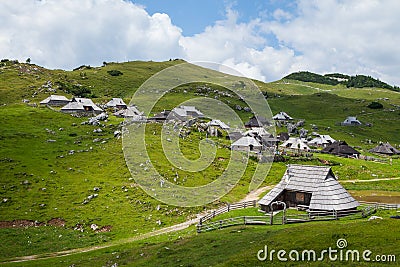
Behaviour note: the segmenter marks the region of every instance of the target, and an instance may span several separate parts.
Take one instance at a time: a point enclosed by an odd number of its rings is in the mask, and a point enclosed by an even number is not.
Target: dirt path
[[[258,200],[260,195],[266,191],[271,189],[276,185],[270,185],[268,186],[262,187],[250,192],[250,193],[246,195],[247,196],[240,201],[241,202],[249,201]]]
[[[88,252],[101,249],[124,244],[140,240],[159,235],[177,231],[182,230],[190,226],[190,225],[198,223],[200,216],[199,214],[195,219],[192,219],[182,223],[150,232],[137,236],[125,239],[120,240],[99,246],[88,247],[84,248],[80,248],[62,251],[56,252],[48,253],[33,255],[18,257],[2,262],[0,264],[4,263],[19,262],[51,258],[67,256],[69,255]]]
[[[392,178],[380,178],[365,180],[361,180],[357,179],[353,180],[342,180],[338,182],[342,183],[347,183],[364,182],[368,182],[385,181],[396,180],[400,180],[400,177],[396,177]]]
[[[0,263],[22,262],[43,259],[67,256],[69,255],[83,253],[97,250],[129,243],[132,242],[163,234],[169,233],[182,230],[190,226],[199,222],[200,217],[205,216],[204,212],[200,214],[198,214],[196,218],[189,220],[185,222],[168,227],[129,238],[120,240],[103,245],[83,248],[79,248],[68,250],[63,251],[40,254],[18,257],[1,262]],[[258,200],[260,195],[266,191],[273,188],[274,184],[269,186],[261,187],[249,193],[241,202],[248,201]]]

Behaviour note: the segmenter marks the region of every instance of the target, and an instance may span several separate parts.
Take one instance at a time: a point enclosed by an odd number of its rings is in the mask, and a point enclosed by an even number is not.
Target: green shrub
[[[383,105],[381,103],[377,102],[373,101],[375,102],[370,103],[367,107],[373,109],[382,109],[383,107]]]
[[[120,71],[116,70],[111,70],[106,72],[112,76],[119,76],[124,74]]]

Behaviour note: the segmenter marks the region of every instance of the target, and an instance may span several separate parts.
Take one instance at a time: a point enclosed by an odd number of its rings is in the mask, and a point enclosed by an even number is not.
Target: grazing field
[[[144,240],[91,252],[57,258],[28,262],[32,266],[72,266],[110,266],[116,263],[120,266],[262,266],[266,265],[281,266],[322,266],[339,264],[341,266],[371,266],[371,262],[364,261],[362,257],[363,251],[368,250],[372,252],[369,258],[374,261],[377,255],[385,255],[388,262],[382,263],[391,266],[395,266],[400,254],[398,244],[400,236],[398,231],[387,229],[396,229],[399,224],[398,220],[388,218],[393,212],[384,211],[376,214],[385,218],[371,221],[364,219],[332,221],[270,226],[237,226],[200,234],[196,234],[194,227],[183,231],[150,238]],[[315,260],[293,261],[288,258],[288,262],[282,262],[277,259],[276,252],[281,249],[286,250],[288,254],[292,250],[300,251],[300,259],[303,250],[315,250],[317,259],[321,257],[321,251],[330,247],[339,251],[337,244],[338,239],[346,239],[347,247],[343,248],[344,254],[348,250],[358,250],[360,254],[360,261],[353,261],[350,255],[347,262],[345,256],[340,261],[340,254],[331,254],[338,256],[336,261],[329,260],[328,253],[321,261]],[[267,245],[268,251],[275,250],[272,260],[258,261],[257,256],[258,250],[264,250]],[[10,264],[12,266],[25,266],[26,262]],[[381,263],[373,262],[374,266],[380,266]]]
[[[142,62],[108,63],[100,67],[83,66],[75,71],[48,70],[35,65],[4,63],[0,66],[0,201],[0,248],[0,262],[17,257],[108,244],[115,244],[122,240],[184,222],[207,210],[244,199],[257,165],[256,157],[251,157],[241,179],[230,192],[219,200],[201,207],[185,208],[167,205],[147,195],[133,179],[125,162],[121,138],[113,133],[122,129],[123,119],[109,114],[109,118],[97,126],[86,124],[88,117],[77,117],[61,113],[59,109],[39,106],[39,102],[51,94],[58,94],[73,97],[73,90],[86,88],[95,103],[104,104],[113,97],[122,97],[127,103],[141,84],[152,75],[163,69],[184,62],[177,60],[165,62]],[[344,140],[364,155],[374,157],[375,161],[346,158],[313,152],[307,157],[285,157],[285,162],[274,162],[269,173],[265,175],[262,186],[278,184],[288,164],[329,165],[344,187],[354,191],[400,191],[400,180],[386,179],[400,177],[400,156],[389,157],[372,154],[367,151],[381,141],[399,145],[400,96],[397,92],[376,88],[358,89],[286,80],[270,83],[256,82],[265,94],[273,114],[283,110],[297,120],[305,120],[305,130],[330,135],[337,140]],[[139,265],[201,266],[208,265],[258,265],[256,254],[264,242],[285,246],[289,244],[289,234],[300,245],[312,244],[316,240],[316,249],[329,245],[340,235],[348,235],[350,244],[361,245],[363,233],[373,242],[372,249],[377,248],[377,243],[384,243],[383,251],[398,250],[387,241],[398,241],[398,236],[390,235],[383,230],[398,227],[397,221],[386,219],[370,223],[365,221],[313,223],[309,225],[262,227],[239,227],[198,235],[193,226],[179,233],[172,233],[86,254],[78,254],[46,261],[35,261],[19,264],[38,266],[49,265],[112,265],[114,260],[120,264]],[[210,166],[201,172],[190,172],[177,169],[168,160],[162,150],[160,139],[161,124],[147,124],[146,134],[147,148],[154,167],[168,179],[180,185],[197,186],[211,182],[223,172],[229,162],[231,142],[225,137],[209,137],[216,145],[216,157]],[[171,108],[193,97],[197,97],[201,83],[183,85],[163,97],[152,110],[152,114]],[[243,108],[236,113],[245,122],[253,115],[243,109],[244,104],[240,97],[221,94],[225,89],[207,84],[206,92],[201,91],[201,95],[221,100],[234,110],[238,104]],[[200,157],[199,144],[206,134],[192,128],[186,136],[179,141],[182,153],[190,160]],[[356,116],[362,122],[373,126],[345,127],[338,124],[348,116]],[[383,109],[370,109],[366,106],[372,101],[383,103]],[[323,229],[318,240],[314,239],[316,228]],[[112,76],[107,71],[119,70],[123,75]],[[286,132],[286,127],[277,127],[277,132]],[[257,207],[248,214],[258,213]],[[227,256],[218,260],[218,254]],[[198,251],[199,245],[207,249]],[[184,256],[185,249],[191,257]]]

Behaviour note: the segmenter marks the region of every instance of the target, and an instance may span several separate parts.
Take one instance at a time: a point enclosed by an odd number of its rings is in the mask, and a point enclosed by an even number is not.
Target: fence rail
[[[225,219],[206,223],[207,221],[218,215],[228,212],[232,210],[250,207],[256,207],[257,201],[248,201],[233,204],[229,204],[214,211],[200,218],[197,228],[198,233],[214,230],[237,225],[249,225],[253,224],[264,225],[281,224],[328,220],[336,220],[341,217],[359,214],[363,217],[367,217],[375,212],[379,209],[400,209],[400,204],[383,203],[359,201],[360,204],[368,205],[364,209],[360,210],[342,211],[308,211],[307,214],[279,214],[280,212],[273,215],[267,214],[260,216],[242,216]]]
[[[199,219],[199,223],[200,225],[209,220],[213,218],[218,215],[228,212],[232,210],[241,209],[251,207],[256,207],[257,203],[256,199],[252,201],[240,202],[236,203],[228,204],[227,205],[215,210],[208,214],[204,216]]]
[[[387,203],[371,202],[362,201],[358,201],[360,204],[371,205],[375,206],[378,209],[400,209],[400,204]]]
[[[197,227],[197,232],[199,233],[213,230],[220,229],[231,226],[240,225],[265,225],[270,223],[270,217],[265,215],[261,216],[240,216],[221,220],[204,224],[198,224]]]

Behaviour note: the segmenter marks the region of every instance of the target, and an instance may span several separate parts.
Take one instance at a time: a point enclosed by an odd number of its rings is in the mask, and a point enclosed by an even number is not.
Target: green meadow
[[[278,248],[299,249],[313,244],[312,248],[318,250],[334,244],[338,238],[345,236],[352,248],[362,248],[384,253],[394,253],[400,256],[397,244],[399,240],[398,232],[388,231],[399,227],[398,221],[387,217],[396,213],[380,213],[385,219],[371,222],[364,220],[325,222],[266,227],[257,226],[235,227],[197,235],[194,225],[181,231],[118,245],[119,241],[132,238],[195,218],[197,214],[225,204],[239,201],[245,197],[257,165],[255,158],[250,158],[243,176],[230,192],[219,200],[200,207],[184,208],[165,204],[149,196],[133,179],[125,162],[121,138],[115,137],[114,132],[121,129],[122,119],[111,116],[99,126],[83,124],[88,118],[78,118],[47,107],[38,106],[39,102],[51,94],[72,95],[66,88],[57,88],[57,84],[89,88],[94,103],[105,104],[111,97],[122,97],[127,103],[143,82],[159,71],[183,62],[176,60],[165,62],[142,62],[108,63],[100,67],[83,67],[76,71],[48,70],[35,65],[3,63],[0,68],[0,222],[27,220],[45,224],[55,218],[61,219],[66,226],[10,227],[0,228],[0,263],[17,257],[104,245],[112,246],[99,250],[52,259],[9,264],[13,266],[70,266],[110,266],[116,262],[121,265],[140,266],[260,266],[268,264],[257,260],[256,253],[265,243]],[[380,88],[357,89],[287,80],[268,83],[255,82],[266,96],[273,114],[283,110],[296,119],[305,120],[304,129],[330,135],[337,140],[344,140],[363,154],[377,158],[379,162],[337,157],[315,152],[310,158],[287,158],[285,162],[274,162],[261,186],[273,185],[279,182],[288,164],[330,164],[335,174],[346,189],[356,191],[400,191],[400,180],[378,180],[400,177],[400,159],[395,155],[390,163],[388,157],[371,154],[367,151],[381,141],[399,145],[400,93]],[[220,175],[227,166],[231,152],[228,148],[231,143],[224,137],[211,137],[216,146],[216,157],[210,166],[201,172],[190,172],[173,168],[163,152],[160,140],[161,124],[147,124],[146,138],[148,152],[155,168],[169,180],[189,187],[207,184]],[[183,85],[163,97],[152,110],[153,114],[176,105],[196,96],[196,89],[200,84]],[[189,135],[179,140],[182,153],[190,160],[200,157],[199,144],[206,134],[192,129]],[[338,124],[348,116],[356,116],[362,122],[371,123],[371,127],[343,127]],[[219,99],[232,108],[244,104],[238,97],[223,96]],[[376,110],[366,107],[372,101],[379,101],[385,108]],[[251,113],[241,110],[236,113],[244,121],[251,117]],[[92,224],[112,230],[105,232],[93,231]],[[107,71],[120,70],[123,75],[111,76]],[[49,80],[56,91],[49,91],[46,85]],[[277,127],[277,132],[287,131],[285,127]],[[249,214],[258,214],[257,208],[249,211]],[[304,264],[290,263],[289,266],[304,266]],[[343,263],[348,266],[361,266],[353,263]],[[225,90],[211,84],[212,89]],[[215,98],[216,94],[211,91],[208,96]],[[358,182],[353,180],[372,180],[367,182]],[[30,101],[23,104],[23,98]],[[100,128],[102,132],[93,132]]]

